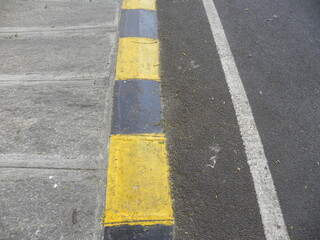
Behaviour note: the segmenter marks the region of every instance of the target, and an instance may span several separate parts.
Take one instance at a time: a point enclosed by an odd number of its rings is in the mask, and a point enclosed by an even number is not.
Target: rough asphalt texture
[[[210,29],[201,1],[194,0],[182,1],[158,0],[159,36],[161,43],[161,65],[162,91],[167,132],[169,157],[171,166],[171,177],[176,223],[176,239],[264,239],[263,230],[254,190],[233,108]],[[312,239],[320,239],[320,188],[319,168],[320,92],[319,80],[320,76],[320,20],[319,16],[320,4],[315,0],[306,2],[297,0],[276,2],[247,0],[243,1],[231,1],[215,0],[216,4],[248,96],[269,163],[291,240]]]
[[[257,2],[249,0],[238,2],[219,1],[216,4],[239,69],[253,112],[269,163],[286,223],[292,240],[309,239],[320,239],[320,147],[320,15],[320,4],[318,0],[304,1],[261,1]]]
[[[247,164],[241,139],[231,100],[213,40],[202,4],[197,1],[190,1],[183,3],[179,1],[159,1],[158,5],[159,25],[159,34],[161,45],[162,90],[165,108],[164,112],[167,130],[169,157],[171,163],[172,185],[176,226],[176,240],[188,239],[206,240],[211,239],[264,239],[263,231],[249,168]]]
[[[119,4],[114,1],[64,1],[2,0],[0,6],[0,120],[0,239],[12,240],[63,239],[101,239],[103,230],[100,223],[104,202],[107,139],[110,127],[113,86],[113,75],[117,25]]]

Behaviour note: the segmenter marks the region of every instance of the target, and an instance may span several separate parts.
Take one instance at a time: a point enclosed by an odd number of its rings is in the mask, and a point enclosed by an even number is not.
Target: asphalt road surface
[[[161,44],[161,64],[162,94],[164,106],[165,127],[167,131],[173,201],[176,224],[175,233],[177,240],[245,239],[264,240],[315,240],[320,239],[320,75],[320,2],[316,0],[301,1],[293,0],[271,1],[267,0],[253,1],[215,0],[214,3],[222,24],[242,82],[263,147],[268,164],[266,168],[271,174],[273,182],[267,181],[261,186],[273,186],[277,193],[277,199],[271,198],[269,209],[278,209],[273,204],[279,202],[282,213],[275,217],[284,220],[285,226],[278,226],[271,218],[267,220],[268,213],[260,214],[265,209],[258,202],[265,192],[254,187],[255,178],[248,163],[248,150],[244,148],[243,133],[230,88],[218,49],[220,39],[215,39],[207,16],[209,3],[205,8],[202,0],[158,0],[159,37]],[[288,236],[265,234],[268,225],[274,225]]]

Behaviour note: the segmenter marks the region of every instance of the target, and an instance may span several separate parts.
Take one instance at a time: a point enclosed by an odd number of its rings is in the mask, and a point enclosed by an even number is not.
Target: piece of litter
[[[190,62],[191,68],[195,69],[200,67],[200,65],[196,65],[194,60],[193,60]]]

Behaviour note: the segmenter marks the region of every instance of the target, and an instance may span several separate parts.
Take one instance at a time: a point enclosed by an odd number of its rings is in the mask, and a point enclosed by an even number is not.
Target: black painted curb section
[[[105,227],[104,236],[104,240],[173,240],[173,226],[157,225],[146,226],[136,225],[120,225],[122,226],[117,226]]]
[[[136,9],[123,9],[121,13],[120,30],[120,38],[127,37],[134,37],[151,38],[156,39],[158,38],[157,29],[157,18],[156,11]]]
[[[115,83],[112,127],[111,134],[130,134],[153,133],[162,133],[163,131],[160,125],[161,117],[160,82],[149,80],[117,80]]]

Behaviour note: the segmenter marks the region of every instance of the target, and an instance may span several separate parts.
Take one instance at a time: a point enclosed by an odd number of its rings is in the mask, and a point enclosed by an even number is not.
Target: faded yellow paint
[[[169,191],[168,176],[169,169],[166,155],[165,138],[163,134],[140,134],[138,135],[112,135],[110,138],[109,155],[106,205],[104,219],[104,225],[107,226],[127,224],[132,225],[152,225],[156,224],[173,225],[173,220],[172,205]]]
[[[156,10],[156,0],[123,0],[122,7],[124,9],[141,9],[152,10]]]
[[[127,38],[120,38],[119,41],[117,61],[116,74],[116,80],[141,79],[151,80],[155,80],[160,81],[159,72],[159,41],[154,39],[142,38],[129,37]]]

